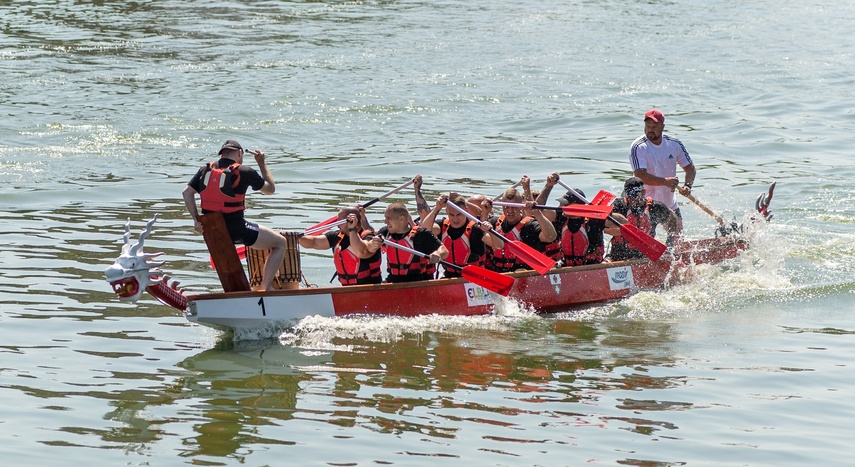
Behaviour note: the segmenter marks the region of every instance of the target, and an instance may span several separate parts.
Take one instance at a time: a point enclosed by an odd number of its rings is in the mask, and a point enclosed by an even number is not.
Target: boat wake
[[[331,317],[310,316],[303,319],[280,335],[279,339],[282,344],[295,346],[307,349],[352,351],[361,341],[381,342],[388,343],[428,332],[442,332],[446,334],[470,334],[474,331],[508,331],[521,322],[540,319],[533,310],[528,309],[512,300],[503,298],[497,306],[497,313],[492,315],[462,316],[451,316],[429,315],[410,317],[355,316],[341,317]]]

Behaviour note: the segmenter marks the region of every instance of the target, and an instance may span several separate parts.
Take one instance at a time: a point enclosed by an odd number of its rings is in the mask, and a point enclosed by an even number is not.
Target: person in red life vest
[[[673,246],[678,233],[677,229],[678,219],[675,213],[668,208],[665,204],[647,197],[644,183],[640,178],[632,177],[625,181],[622,197],[615,200],[612,215],[621,221],[625,218],[626,222],[655,237],[657,226],[661,224],[666,229],[667,235],[666,245]],[[608,256],[611,261],[617,261],[645,257],[642,253],[625,240],[618,231],[612,236],[610,252]]]
[[[534,201],[528,200],[526,208],[510,207],[502,206],[503,214],[496,219],[493,227],[510,241],[520,241],[543,253],[547,245],[555,241],[557,237],[557,233],[551,222],[545,218],[541,210],[533,209]],[[507,272],[519,269],[529,269],[530,267],[514,255],[510,250],[504,248],[492,248],[488,255],[486,267],[498,272]],[[515,188],[509,188],[502,194],[502,200],[508,202],[523,203],[523,198]],[[530,189],[526,186],[530,184],[529,177],[523,175],[522,182],[525,192],[530,193]]]
[[[488,234],[493,225],[486,221],[477,224],[458,211],[447,207],[447,202],[452,202],[465,210],[467,206],[466,198],[452,193],[454,197],[450,200],[448,195],[441,195],[437,200],[435,206],[421,222],[421,226],[432,231],[440,240],[449,252],[448,262],[463,267],[469,265],[483,266],[486,252],[485,244],[495,248],[503,248],[503,241]],[[445,268],[443,277],[449,278],[462,276],[460,270],[452,268]],[[436,216],[444,207],[447,217],[437,221]]]
[[[619,231],[619,226],[610,220],[603,220],[566,216],[560,211],[544,210],[544,216],[551,220],[558,234],[556,243],[560,251],[562,261],[565,266],[571,266],[602,263],[604,257],[604,232],[612,235],[615,231]],[[547,177],[545,186],[536,199],[536,204],[545,205],[552,190],[560,179],[560,174],[552,173]],[[584,204],[584,201],[569,191],[557,199],[560,206],[566,206],[572,204]],[[577,192],[584,197],[584,192],[576,187]]]
[[[201,213],[222,212],[231,241],[236,244],[243,244],[250,248],[270,251],[264,267],[262,280],[257,290],[265,291],[269,289],[276,274],[284,259],[286,244],[285,238],[269,228],[247,221],[244,217],[244,200],[248,188],[269,195],[275,193],[275,184],[266,162],[266,155],[258,149],[253,153],[260,172],[243,165],[244,150],[237,141],[228,140],[221,147],[218,161],[209,163],[199,169],[182,192],[187,210],[193,218],[195,230],[201,233],[203,228],[198,220],[199,214],[195,198],[197,193],[201,199]]]
[[[364,209],[349,207],[340,210],[337,216],[339,220],[347,218],[349,222],[337,230],[329,231],[320,235],[304,235],[299,240],[300,247],[322,250],[332,249],[336,275],[342,285],[378,284],[382,282],[381,273],[382,256],[379,248],[369,241],[375,236],[374,230],[368,224],[364,214]]]
[[[397,243],[425,254],[428,258],[423,258],[397,248],[389,247],[385,248],[387,270],[386,282],[405,282],[432,279],[428,272],[428,262],[434,266],[448,256],[448,250],[432,232],[417,225],[413,225],[413,221],[406,207],[401,203],[393,203],[386,207],[385,216],[385,226],[379,229],[378,236],[372,239],[371,243],[377,248],[381,248],[384,238],[388,241]]]

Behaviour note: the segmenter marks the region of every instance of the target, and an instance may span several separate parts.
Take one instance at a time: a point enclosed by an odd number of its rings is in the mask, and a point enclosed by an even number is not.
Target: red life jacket
[[[342,285],[353,285],[362,284],[379,283],[381,275],[381,259],[380,254],[368,259],[360,259],[349,246],[345,249],[341,249],[341,242],[345,237],[344,233],[340,232],[338,237],[338,241],[333,253],[333,258],[337,275]],[[372,231],[366,230],[359,235],[363,237]]]
[[[440,239],[450,253],[446,261],[459,266],[474,265],[481,266],[483,258],[479,257],[474,261],[469,261],[472,252],[471,247],[471,236],[474,225],[474,221],[469,221],[465,227],[464,233],[458,239],[453,239],[447,234],[450,227],[450,220],[446,217],[441,226]],[[451,271],[455,273],[460,271]]]
[[[421,264],[422,262],[423,273],[426,279],[431,279],[436,278],[438,269],[437,264],[430,262],[429,257],[419,257]],[[412,228],[411,233],[414,237],[420,226],[416,226]]]
[[[557,239],[552,242],[547,243],[543,244],[542,252],[548,257],[557,261],[564,259],[564,253],[560,239],[560,235]]]
[[[600,244],[593,249],[589,249],[585,256],[583,264],[598,264],[603,262],[604,256],[604,245]]]
[[[527,267],[525,263],[521,261],[507,248],[498,249],[492,248],[491,253],[488,258],[488,267],[499,272],[507,272],[512,271],[520,267]],[[526,224],[534,219],[531,217],[525,217],[507,232],[501,229],[505,219],[504,213],[496,220],[496,226],[507,239],[513,241],[522,241],[521,235],[521,231]]]
[[[564,263],[568,266],[574,266],[584,264],[589,246],[589,241],[585,222],[584,221],[576,232],[571,232],[566,219],[561,230],[560,241],[562,252],[564,256]]]
[[[201,181],[203,188],[200,193],[201,203],[201,208],[206,211],[214,211],[226,213],[231,213],[245,210],[245,194],[236,194],[234,190],[239,185],[240,179],[239,168],[241,164],[235,163],[225,168],[220,169],[217,162],[212,162],[207,165]]]
[[[626,214],[627,222],[637,227],[642,231],[651,235],[653,235],[653,226],[649,214],[649,209],[653,199],[648,197],[646,200],[646,204],[644,209],[640,214],[636,214],[633,210],[628,209]],[[631,250],[637,252],[638,250],[627,242],[624,237],[612,237],[611,243],[613,250],[616,246],[620,249]],[[626,206],[630,206],[627,202]]]
[[[426,272],[425,264],[430,262],[426,259],[403,250],[392,247],[386,248],[387,262],[387,271],[390,276],[424,275]],[[404,237],[397,240],[390,236],[387,241],[399,244],[407,247],[411,249],[415,249],[413,239],[419,227],[415,227]]]

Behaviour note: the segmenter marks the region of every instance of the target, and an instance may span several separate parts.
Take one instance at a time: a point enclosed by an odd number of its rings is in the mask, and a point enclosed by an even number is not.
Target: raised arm
[[[448,199],[448,195],[440,195],[437,199],[435,206],[427,215],[421,218],[420,226],[428,230],[432,231],[433,234],[438,236],[441,230],[439,225],[436,222],[436,217],[442,208],[444,208]]]
[[[414,177],[414,186],[415,198],[418,214],[420,218],[425,218],[429,214],[430,210],[428,203],[421,192],[421,188],[423,183],[423,177],[419,174]]]
[[[523,175],[520,182],[523,189],[523,202],[532,201],[535,199],[532,196],[530,184],[530,179],[527,175]]]
[[[255,150],[254,157],[258,166],[260,175],[264,178],[265,183],[259,191],[263,194],[267,195],[274,194],[275,190],[275,184],[271,173],[266,162],[266,154],[259,150]]]
[[[538,195],[535,201],[536,204],[541,205],[547,205],[552,189],[557,183],[560,178],[559,174],[554,172],[547,176],[546,182],[544,187]],[[557,216],[557,211],[549,210],[542,213],[551,222],[555,220]]]

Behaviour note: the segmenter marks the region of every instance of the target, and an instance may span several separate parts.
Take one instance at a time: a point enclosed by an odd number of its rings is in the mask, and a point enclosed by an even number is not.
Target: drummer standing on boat
[[[222,146],[219,152],[220,159],[201,167],[187,185],[182,193],[187,210],[193,218],[195,230],[202,233],[203,227],[198,219],[199,215],[195,198],[197,193],[201,199],[202,214],[213,212],[222,212],[231,241],[236,244],[243,244],[253,249],[270,250],[258,289],[264,291],[269,289],[278,270],[284,259],[286,244],[285,238],[269,228],[245,220],[244,216],[246,191],[250,188],[263,194],[273,194],[275,190],[274,181],[266,163],[265,154],[257,149],[254,154],[260,173],[249,167],[242,165],[244,150],[236,140],[228,140]]]
[[[696,169],[690,156],[685,147],[679,139],[673,136],[663,134],[665,117],[661,110],[652,109],[645,113],[644,124],[644,135],[636,139],[631,146],[629,157],[634,176],[644,181],[646,195],[656,201],[662,202],[678,216],[678,231],[682,232],[682,221],[681,214],[676,202],[675,190],[680,189],[681,192],[690,193],[696,174]],[[679,179],[676,173],[676,168],[679,163],[686,175],[683,187],[679,188]]]

